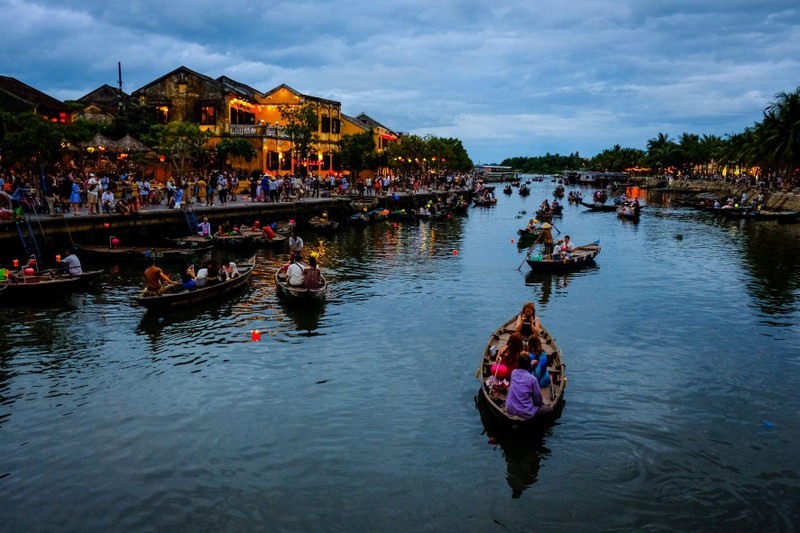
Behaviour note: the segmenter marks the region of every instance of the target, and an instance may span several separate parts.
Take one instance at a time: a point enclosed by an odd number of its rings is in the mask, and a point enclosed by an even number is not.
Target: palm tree
[[[759,126],[765,151],[779,168],[786,171],[787,176],[800,166],[800,86],[794,92],[790,93],[781,92],[776,95],[776,101],[769,105],[764,113],[764,120]]]

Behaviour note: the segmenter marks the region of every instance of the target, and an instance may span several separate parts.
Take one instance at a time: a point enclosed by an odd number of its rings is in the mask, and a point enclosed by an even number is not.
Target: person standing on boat
[[[505,405],[508,415],[526,418],[530,418],[552,411],[552,407],[544,403],[537,377],[531,374],[531,357],[526,353],[518,357],[517,367],[511,374],[510,384]]]
[[[79,258],[71,250],[67,250],[64,257],[62,258],[61,262],[68,271],[70,275],[74,275],[78,276],[82,274],[82,267]]]
[[[289,240],[290,253],[293,255],[299,255],[302,251],[304,246],[304,242],[297,234],[296,230],[293,230]]]
[[[544,245],[544,254],[547,259],[552,259],[552,255],[554,247],[553,241],[552,230],[551,232],[552,225],[547,222],[544,222],[541,227],[542,229],[541,239]]]

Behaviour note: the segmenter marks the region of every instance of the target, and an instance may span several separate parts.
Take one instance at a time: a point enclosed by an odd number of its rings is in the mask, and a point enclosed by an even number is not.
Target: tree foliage
[[[370,167],[370,157],[375,149],[375,144],[372,130],[358,134],[346,135],[341,139],[339,146],[339,151],[340,161],[344,169],[350,170],[352,176],[357,178],[362,170]]]
[[[291,140],[293,148],[293,157],[296,169],[306,169],[302,162],[310,159],[314,146],[320,142],[317,133],[319,125],[319,120],[316,107],[312,104],[308,103],[302,106],[284,106],[280,108],[280,113],[285,123],[284,133]]]
[[[551,154],[548,152],[544,156],[530,157],[514,157],[503,160],[501,164],[506,166],[510,166],[524,173],[539,174],[550,174],[559,173],[568,169],[579,169],[584,168],[586,161],[580,157],[578,152],[565,156],[558,154]]]
[[[63,131],[61,126],[45,120],[42,116],[32,113],[0,113],[0,150],[3,165],[14,164],[27,170],[41,172],[56,159],[57,154],[61,151],[61,147]]]
[[[201,130],[197,124],[186,122],[176,121],[163,125],[159,124],[152,126],[148,134],[144,136],[145,142],[155,146],[158,153],[168,159],[172,168],[178,179],[179,184],[186,172],[187,166],[203,158],[206,145],[211,136],[211,132]]]
[[[214,147],[217,159],[225,165],[227,165],[227,161],[229,157],[233,157],[240,158],[247,162],[251,161],[258,155],[257,151],[248,140],[240,137],[226,138],[222,140]]]

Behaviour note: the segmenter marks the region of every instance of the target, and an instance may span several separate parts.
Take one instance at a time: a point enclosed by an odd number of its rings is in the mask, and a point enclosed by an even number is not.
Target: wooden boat
[[[599,191],[595,191],[593,194],[593,199],[595,203],[601,204],[606,202],[608,198],[607,192],[600,190]]]
[[[567,196],[567,198],[568,202],[573,203],[580,203],[583,199],[582,194],[579,192],[570,191],[570,192]]]
[[[778,211],[770,211],[758,210],[753,218],[756,220],[775,220],[779,223],[790,223],[800,221],[800,211],[796,210]]]
[[[290,301],[294,301],[319,302],[325,299],[326,292],[328,283],[325,277],[321,275],[322,285],[319,289],[309,289],[302,287],[296,287],[288,284],[286,274],[280,268],[275,274],[275,282],[279,295],[284,297]],[[304,268],[306,266],[301,264]]]
[[[213,248],[212,244],[204,247],[192,248],[143,247],[138,246],[126,247],[117,247],[84,245],[76,244],[75,247],[84,255],[89,256],[95,259],[114,260],[141,260],[146,261],[152,258],[161,259],[187,259],[200,253],[205,252]]]
[[[615,212],[617,207],[616,205],[611,204],[589,203],[580,200],[580,204],[592,211],[605,212]]]
[[[178,309],[190,307],[228,295],[247,284],[255,265],[255,255],[244,262],[236,265],[241,275],[230,280],[188,290],[184,290],[153,296],[147,296],[141,295],[134,298],[135,302],[153,311]]]
[[[238,231],[231,234],[226,234],[220,235],[216,233],[213,237],[213,244],[218,247],[230,249],[238,249],[245,248],[253,244],[253,237],[245,235]]]
[[[365,225],[371,222],[370,216],[365,212],[358,212],[353,214],[348,217],[348,222],[352,225]]]
[[[367,213],[374,222],[386,220],[388,217],[390,212],[388,209],[380,207],[382,208],[377,208]]]
[[[243,236],[251,238],[251,245],[268,248],[281,248],[287,241],[286,236],[276,233],[275,234],[274,238],[270,239],[264,233],[262,228],[257,228],[250,226],[242,226],[238,229]]]
[[[563,186],[564,185],[558,185],[555,189],[553,193],[553,196],[559,198],[563,198],[565,195],[565,190]]]
[[[528,196],[530,193],[530,188],[525,184],[524,184],[520,186],[519,191],[518,191],[521,196]]]
[[[308,226],[312,229],[318,232],[327,233],[332,233],[338,229],[339,223],[335,221],[329,219],[325,216],[320,217],[316,216],[311,218],[308,222]]]
[[[550,260],[540,255],[527,257],[526,261],[533,271],[561,271],[574,269],[594,263],[595,258],[599,253],[601,248],[600,249],[599,241],[574,248],[571,257],[563,257],[555,252]]]
[[[408,212],[404,209],[398,209],[388,212],[388,218],[392,220],[399,220],[404,221],[413,220],[415,214]]]
[[[213,244],[213,240],[211,236],[207,235],[187,235],[187,236],[170,239],[168,239],[174,246],[182,248],[201,249],[209,249]]]
[[[484,350],[477,375],[482,383],[477,397],[479,410],[493,421],[495,427],[513,433],[520,433],[544,428],[554,423],[561,415],[563,409],[565,388],[567,384],[566,367],[562,359],[562,355],[554,340],[547,330],[542,327],[540,334],[543,347],[548,359],[548,369],[551,379],[551,385],[541,389],[544,402],[552,407],[553,411],[531,418],[524,418],[507,414],[505,407],[507,389],[493,384],[495,380],[491,368],[495,361],[495,355],[507,342],[511,334],[515,331],[517,317],[515,316],[492,333]]]
[[[640,218],[640,211],[625,205],[621,205],[616,208],[617,215],[619,218],[636,222],[638,222]]]
[[[513,190],[513,188],[511,184],[507,184],[503,189],[503,193],[506,194],[512,194]]]
[[[9,272],[8,281],[2,294],[4,298],[29,301],[45,299],[49,297],[53,297],[72,292],[79,292],[86,289],[91,282],[99,278],[103,270],[85,270],[79,275],[71,275],[66,270],[58,269],[40,270],[31,275],[26,275],[23,270]]]
[[[517,244],[518,248],[526,248],[534,244],[541,234],[541,229],[537,228],[537,229],[533,231],[528,231],[528,228],[523,228],[518,230],[518,235]]]
[[[482,196],[474,198],[473,202],[475,206],[495,206],[497,203],[497,198],[487,195],[486,196]]]

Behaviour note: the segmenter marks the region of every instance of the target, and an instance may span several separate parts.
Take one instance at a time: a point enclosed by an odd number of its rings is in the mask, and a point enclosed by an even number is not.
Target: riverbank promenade
[[[225,205],[219,204],[203,206],[196,203],[185,205],[178,209],[162,203],[141,207],[138,214],[124,215],[116,212],[95,214],[89,214],[87,207],[82,206],[76,215],[71,211],[54,215],[34,213],[26,213],[27,222],[11,220],[0,221],[0,245],[4,251],[0,261],[12,256],[17,257],[22,251],[21,234],[28,231],[40,239],[97,241],[106,239],[111,230],[117,236],[126,235],[128,239],[155,244],[163,244],[156,238],[185,236],[189,230],[188,222],[193,213],[198,221],[208,218],[213,227],[228,222],[234,225],[250,223],[255,220],[261,220],[262,224],[291,218],[302,224],[310,218],[327,213],[329,218],[344,221],[347,216],[363,209],[379,207],[408,209],[443,198],[452,193],[468,198],[470,192],[466,189],[445,190],[399,191],[381,195],[368,195],[348,194],[325,197],[303,197],[274,202],[252,201],[249,195],[237,195],[237,200],[228,200]]]

